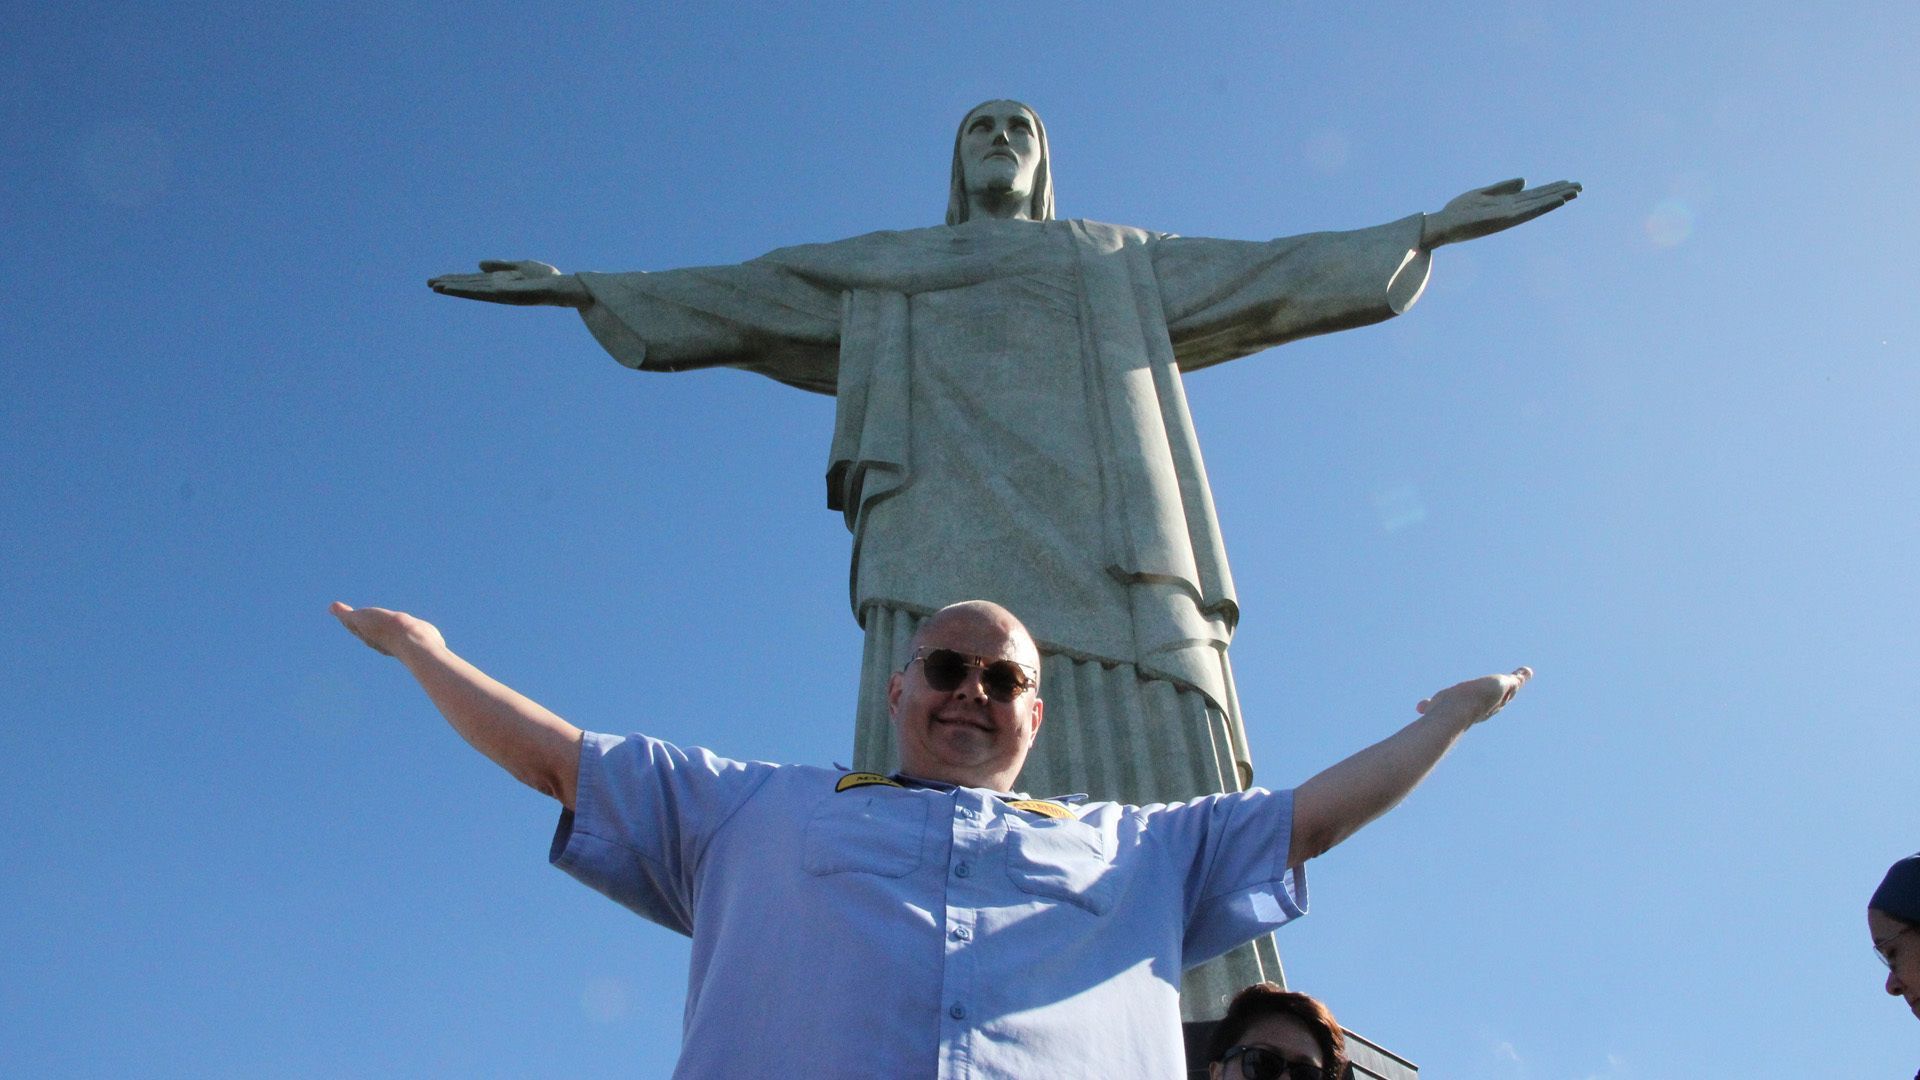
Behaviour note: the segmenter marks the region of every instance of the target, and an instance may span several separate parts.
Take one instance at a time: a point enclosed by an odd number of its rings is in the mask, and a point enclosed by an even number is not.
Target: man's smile
[[[981,718],[963,715],[937,715],[932,718],[935,724],[946,725],[963,725],[990,733],[995,730],[991,723]]]

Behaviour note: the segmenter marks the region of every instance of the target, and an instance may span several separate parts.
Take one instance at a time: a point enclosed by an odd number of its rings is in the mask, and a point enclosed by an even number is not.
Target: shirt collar
[[[907,787],[928,789],[943,792],[951,792],[967,786],[941,781],[917,777],[901,772],[896,772],[891,778]],[[970,789],[981,791],[1002,800],[1016,800],[1028,798],[1022,793],[1001,791],[993,789],[976,787]]]

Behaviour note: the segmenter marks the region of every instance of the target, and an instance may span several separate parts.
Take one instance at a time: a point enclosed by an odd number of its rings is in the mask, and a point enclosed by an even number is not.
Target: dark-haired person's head
[[[1893,863],[1870,900],[1867,915],[1873,947],[1888,970],[1885,987],[1888,994],[1902,997],[1916,1017],[1920,1017],[1920,853]]]
[[[1207,1052],[1210,1080],[1344,1080],[1348,1061],[1343,1032],[1327,1007],[1309,995],[1286,990],[1273,983],[1258,983],[1238,993],[1214,1031]]]

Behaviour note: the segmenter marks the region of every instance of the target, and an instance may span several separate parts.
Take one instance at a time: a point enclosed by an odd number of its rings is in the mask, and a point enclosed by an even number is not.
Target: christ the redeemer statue
[[[1226,651],[1240,613],[1180,375],[1302,337],[1376,323],[1406,310],[1423,290],[1433,248],[1498,232],[1553,210],[1578,195],[1579,185],[1562,181],[1527,190],[1519,179],[1466,192],[1441,209],[1372,228],[1258,242],[1186,238],[1082,220],[1055,221],[1046,134],[1036,112],[1016,101],[990,101],[967,113],[955,138],[947,225],[781,249],[740,265],[650,272],[564,274],[541,262],[481,262],[481,274],[433,278],[434,291],[492,302],[576,307],[603,347],[624,365],[653,372],[732,366],[839,399],[826,479],[828,507],[842,512],[853,535],[850,601],[867,640],[856,721],[855,768],[883,772],[895,766],[885,689],[919,620],[953,601],[985,597],[1020,611],[1041,650],[1049,737],[1028,759],[1021,786],[1045,794],[1077,792],[1140,805],[1247,787],[1253,776]],[[1243,967],[1198,990],[1210,1000],[1263,974]]]

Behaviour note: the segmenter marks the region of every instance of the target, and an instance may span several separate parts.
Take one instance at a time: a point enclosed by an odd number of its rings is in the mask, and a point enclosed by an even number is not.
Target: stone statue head
[[[952,163],[949,205],[946,218],[947,225],[961,224],[971,215],[967,186],[967,163],[963,152],[969,127],[981,115],[1005,114],[1011,111],[1021,112],[1030,120],[1038,156],[1032,171],[1027,217],[1036,222],[1054,219],[1054,204],[1047,139],[1043,123],[1030,107],[1016,101],[998,99],[983,103],[970,110],[963,119],[956,134]]]

